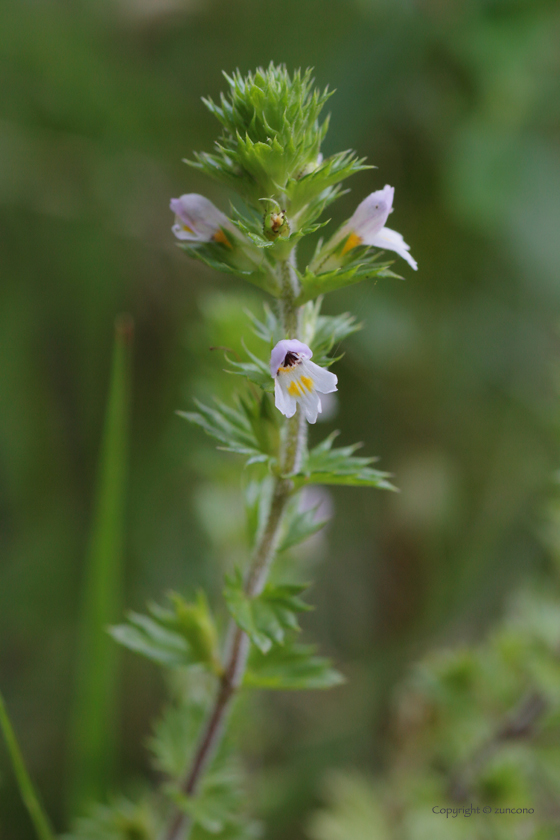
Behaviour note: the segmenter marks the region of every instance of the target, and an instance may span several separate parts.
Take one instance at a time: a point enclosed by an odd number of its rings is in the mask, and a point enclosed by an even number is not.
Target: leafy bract
[[[348,336],[362,328],[361,324],[357,323],[355,317],[348,313],[344,313],[334,316],[319,315],[322,302],[322,296],[315,301],[309,301],[303,308],[301,321],[304,341],[309,344],[313,352],[313,361],[322,366],[329,366],[338,359],[329,356],[332,349]]]
[[[128,623],[111,627],[109,631],[117,642],[163,666],[173,668],[202,664],[216,673],[222,673],[218,647],[218,635],[204,593],[199,591],[195,604],[187,603],[178,593],[170,593],[171,609],[154,604],[149,606],[150,615],[145,615],[134,612],[128,612]]]
[[[378,263],[379,252],[375,253],[367,254],[360,260],[334,270],[319,273],[312,271],[309,267],[303,272],[297,272],[302,288],[296,303],[300,305],[321,295],[360,282],[365,279],[393,277],[399,279],[403,279],[388,268],[393,262]]]
[[[198,836],[210,835],[225,838],[240,836],[231,832],[235,828],[240,828],[244,795],[241,785],[243,776],[239,764],[233,756],[227,754],[223,759],[220,755],[213,763],[210,769],[205,775],[196,796],[187,796],[173,785],[168,785],[166,791],[180,809],[186,812],[200,829]]]
[[[258,411],[253,403],[248,399],[244,400],[238,399],[239,410],[227,406],[216,399],[216,408],[211,408],[195,400],[199,412],[186,412],[178,411],[177,414],[190,422],[203,428],[206,433],[224,444],[221,448],[227,451],[248,456],[248,464],[267,461],[271,454],[271,442],[268,429],[263,424],[270,424],[271,413],[266,413],[266,407],[261,401]]]
[[[316,507],[305,510],[296,510],[288,519],[287,526],[279,546],[278,551],[285,551],[303,542],[323,528],[327,523],[329,519],[322,519],[318,518],[318,509]]]
[[[233,360],[227,356],[227,360],[231,368],[228,372],[244,376],[264,390],[270,392],[274,391],[274,381],[271,375],[269,367],[267,363],[252,353],[245,347],[245,351],[251,360],[250,362],[242,362]]]
[[[253,325],[253,330],[256,335],[265,342],[273,346],[284,337],[284,331],[277,315],[272,310],[265,302],[263,306],[264,312],[264,320],[260,320],[249,310],[245,310]]]
[[[177,245],[191,257],[197,259],[210,267],[222,272],[238,276],[276,297],[280,294],[281,289],[274,276],[267,269],[267,265],[262,259],[258,265],[247,259],[242,260],[239,266],[232,263],[229,259],[229,254],[224,245],[211,243],[200,243],[192,244],[182,243]]]
[[[286,631],[300,630],[296,615],[313,609],[298,597],[307,587],[307,585],[288,584],[278,585],[268,584],[258,597],[249,597],[244,590],[242,573],[238,569],[234,574],[227,579],[224,595],[229,611],[240,628],[246,632],[253,643],[264,653],[268,652],[274,644],[279,645],[284,644]]]
[[[167,708],[156,729],[150,744],[156,758],[156,769],[164,772],[169,781],[164,787],[164,792],[178,808],[189,815],[193,822],[191,836],[201,840],[212,837],[224,840],[243,840],[258,836],[258,824],[246,817],[245,772],[232,747],[232,740],[226,737],[211,758],[195,796],[186,795],[182,787],[185,774],[191,765],[199,745],[199,727],[208,713],[213,695],[197,682],[199,675],[193,673],[193,678],[184,687],[183,696],[178,703]]]
[[[162,827],[155,809],[147,799],[135,802],[122,798],[108,805],[96,805],[89,816],[80,818],[75,823],[70,833],[63,835],[61,840],[132,840],[151,840],[158,835]]]
[[[182,778],[190,764],[199,739],[200,729],[207,714],[207,703],[198,701],[196,695],[184,698],[183,702],[176,705],[169,705],[165,710],[161,718],[155,723],[153,734],[148,743],[153,756],[153,765],[157,771],[165,774],[168,778],[178,780]]]
[[[339,685],[345,681],[343,676],[333,668],[329,659],[315,655],[315,645],[301,645],[292,643],[281,646],[274,646],[266,655],[256,648],[252,649],[244,682],[246,686],[266,689],[283,690],[326,689]]]
[[[260,479],[251,478],[245,486],[244,490],[247,521],[247,527],[249,542],[252,546],[256,539],[261,533],[265,526],[274,487],[274,480],[272,475],[267,475]]]
[[[365,486],[391,490],[396,489],[388,480],[389,474],[372,469],[369,465],[377,459],[371,457],[367,458],[357,457],[353,454],[362,444],[356,444],[339,448],[333,448],[333,443],[339,432],[335,432],[308,453],[301,472],[293,478],[296,488],[311,484]]]
[[[290,77],[285,67],[276,67],[271,63],[267,69],[260,69],[243,77],[239,72],[225,77],[229,86],[228,95],[222,94],[219,105],[208,98],[205,103],[224,128],[214,154],[199,153],[192,165],[235,190],[258,209],[260,198],[281,195],[289,179],[297,179],[311,163],[318,159],[321,142],[327,129],[327,121],[319,125],[319,115],[330,94],[313,89],[311,71],[297,71]]]
[[[314,301],[307,301],[301,312],[301,339],[312,349],[314,362],[323,366],[332,364],[334,360],[328,356],[333,347],[363,326],[349,313],[344,313],[334,316],[321,315],[320,311],[323,299],[321,296]],[[264,320],[259,320],[252,312],[246,311],[253,324],[254,333],[272,347],[285,336],[279,318],[265,303],[264,308]],[[250,354],[253,363],[235,363],[236,371],[242,372],[266,390],[273,390],[273,382],[267,363]]]
[[[365,165],[365,158],[359,159],[353,151],[347,150],[335,154],[311,168],[300,177],[289,181],[285,190],[289,205],[292,213],[297,213],[316,198],[323,202],[320,213],[331,199],[338,197],[338,193],[332,194],[331,188],[352,175],[363,170],[373,168],[372,166]]]

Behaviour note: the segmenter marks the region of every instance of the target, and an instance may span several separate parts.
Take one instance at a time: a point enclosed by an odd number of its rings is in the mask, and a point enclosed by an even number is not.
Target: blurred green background
[[[229,458],[213,451],[212,443],[173,415],[196,395],[231,392],[232,384],[209,345],[239,346],[245,305],[259,313],[259,294],[187,260],[173,242],[168,200],[185,192],[203,192],[226,211],[230,197],[180,161],[197,149],[210,150],[219,128],[199,99],[220,94],[222,69],[247,71],[270,61],[315,68],[317,84],[336,88],[325,154],[351,147],[377,166],[348,184],[353,190],[332,208],[333,221],[342,222],[365,195],[389,182],[397,189],[392,225],[403,234],[420,266],[417,275],[398,263],[405,280],[363,284],[330,297],[325,311],[352,310],[365,323],[336,367],[340,382],[339,413],[312,434],[313,438],[339,427],[343,444],[358,440],[394,474],[400,495],[342,488],[332,493],[335,515],[326,539],[312,549],[320,559],[308,632],[340,665],[350,682],[330,694],[269,696],[261,700],[245,738],[260,814],[271,821],[270,838],[301,838],[306,815],[317,804],[325,771],[342,765],[378,770],[387,755],[386,724],[393,684],[428,645],[480,638],[502,609],[506,595],[547,563],[537,531],[558,459],[558,318],[560,311],[560,6],[552,0],[117,0],[5,0],[0,7],[0,551],[0,682],[25,754],[58,830],[66,827],[67,760],[81,597],[112,351],[114,317],[125,310],[136,321],[123,604],[137,609],[172,586],[188,593],[201,584],[218,598],[222,568],[234,543],[236,487]],[[121,676],[115,788],[131,788],[149,772],[144,743],[165,691],[157,669],[125,653],[118,660]],[[3,750],[0,754],[0,838],[26,840],[32,833]],[[225,457],[223,499],[208,483]]]

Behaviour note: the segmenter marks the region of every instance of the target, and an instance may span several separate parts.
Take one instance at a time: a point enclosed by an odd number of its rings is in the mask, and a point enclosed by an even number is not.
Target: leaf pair
[[[239,627],[245,631],[251,640],[263,653],[267,653],[274,644],[284,644],[286,631],[300,631],[296,614],[312,610],[310,606],[303,602],[299,596],[308,586],[287,584],[275,586],[268,584],[258,597],[249,597],[244,590],[243,579],[240,570],[236,570],[234,574],[228,577],[224,591],[224,596],[231,614]]]
[[[315,655],[315,646],[296,644],[291,638],[299,629],[297,614],[313,609],[298,597],[307,585],[267,585],[259,597],[250,598],[244,593],[241,573],[237,570],[228,580],[224,594],[230,611],[235,621],[249,636],[253,644],[244,681],[245,686],[267,689],[284,690],[306,690],[330,688],[344,682],[343,676],[333,668],[329,659]]]

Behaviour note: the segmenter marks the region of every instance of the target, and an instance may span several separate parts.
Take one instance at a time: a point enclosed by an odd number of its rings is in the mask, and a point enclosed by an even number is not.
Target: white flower
[[[394,251],[407,261],[413,269],[417,270],[417,264],[409,252],[409,246],[405,243],[401,234],[385,226],[385,222],[392,211],[394,188],[387,184],[383,189],[372,193],[358,205],[353,215],[342,227],[334,237],[335,244],[348,237],[341,254],[344,254],[361,244]]]
[[[235,229],[229,220],[212,202],[202,195],[194,194],[186,194],[178,198],[170,200],[170,208],[175,214],[175,223],[172,228],[174,235],[179,239],[194,242],[209,242],[213,241],[221,243],[231,248],[232,244],[224,232],[224,228],[234,233]]]
[[[328,394],[337,390],[337,376],[329,371],[310,361],[313,354],[308,346],[295,339],[287,339],[279,341],[271,352],[270,369],[275,382],[275,405],[288,419],[294,415],[299,403],[309,423],[315,423],[322,408],[319,393]]]

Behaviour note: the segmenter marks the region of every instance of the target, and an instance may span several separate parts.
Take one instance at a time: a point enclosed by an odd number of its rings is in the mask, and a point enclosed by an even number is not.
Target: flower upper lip
[[[283,339],[276,344],[271,353],[270,366],[271,376],[276,377],[284,361],[289,354],[294,354],[298,359],[311,359],[313,354],[310,348],[302,342],[296,339]]]

